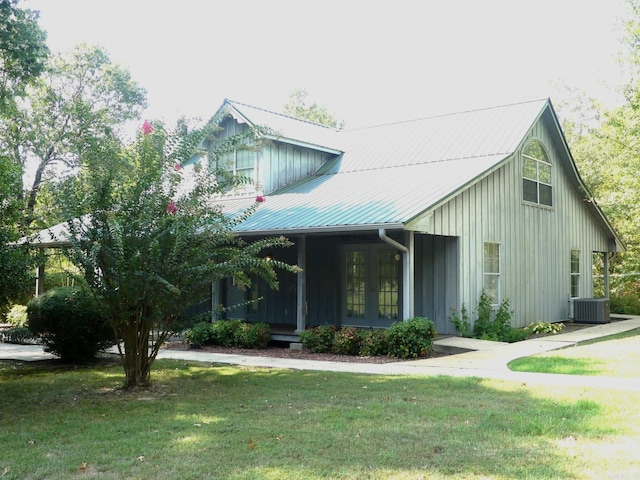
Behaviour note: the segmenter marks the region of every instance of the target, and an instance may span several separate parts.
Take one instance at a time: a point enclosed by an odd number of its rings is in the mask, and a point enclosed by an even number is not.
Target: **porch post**
[[[406,243],[407,251],[403,254],[404,264],[403,273],[404,277],[403,286],[403,320],[408,320],[414,316],[415,281],[414,252],[414,231],[406,231]]]
[[[36,297],[44,293],[44,284],[45,268],[44,264],[37,266],[36,270],[35,287],[35,295]]]
[[[211,285],[211,322],[218,320],[219,314],[218,310],[220,303],[220,281],[214,281]]]
[[[298,334],[302,333],[306,327],[306,317],[307,313],[306,298],[306,235],[301,235],[298,240],[298,257],[297,264],[301,270],[297,275],[297,323],[295,333]]]
[[[610,295],[610,284],[609,279],[610,281],[609,264],[609,252],[603,252],[603,263],[604,285],[604,297],[609,299]]]

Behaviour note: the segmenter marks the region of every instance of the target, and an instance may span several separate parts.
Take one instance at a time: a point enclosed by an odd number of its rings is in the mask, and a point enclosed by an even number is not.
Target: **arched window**
[[[536,140],[531,140],[524,148],[522,154],[523,182],[523,200],[529,202],[548,206],[552,206],[552,187],[551,162],[542,143]]]

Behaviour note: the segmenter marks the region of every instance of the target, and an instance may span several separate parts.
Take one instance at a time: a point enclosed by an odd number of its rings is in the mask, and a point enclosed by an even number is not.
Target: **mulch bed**
[[[405,360],[386,356],[366,357],[320,353],[313,353],[306,350],[300,350],[278,347],[272,347],[265,349],[246,349],[229,347],[211,346],[195,348],[184,342],[169,342],[165,348],[175,350],[191,350],[212,353],[216,353],[279,358],[300,359],[320,361],[327,361],[357,363],[368,363],[381,364],[404,361]],[[583,324],[566,322],[564,329],[559,333],[568,333],[577,330],[593,326],[593,324]],[[431,351],[429,355],[422,358],[434,358],[451,355],[451,354]],[[554,334],[549,334],[540,334],[534,335],[529,338],[540,338]]]

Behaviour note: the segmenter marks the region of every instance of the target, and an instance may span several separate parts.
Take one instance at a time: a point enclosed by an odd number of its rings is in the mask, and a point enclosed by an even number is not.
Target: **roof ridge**
[[[286,118],[296,121],[309,124],[315,126],[321,127],[334,132],[338,132],[339,130],[333,127],[319,123],[306,119],[296,117],[282,113],[273,111],[262,107],[259,107],[245,103],[225,98],[224,101],[232,105],[238,105],[250,108],[264,112],[274,115],[280,116]]]
[[[387,126],[404,124],[426,120],[453,116],[483,111],[493,110],[527,104],[550,101],[548,97],[546,98],[541,98],[517,102],[495,106],[482,107],[466,110],[462,110],[455,112],[442,113],[434,115],[399,121],[366,126],[343,130],[347,132],[370,129]]]

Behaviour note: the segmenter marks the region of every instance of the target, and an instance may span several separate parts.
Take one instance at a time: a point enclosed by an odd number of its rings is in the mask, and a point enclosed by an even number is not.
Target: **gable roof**
[[[541,118],[549,125],[552,137],[561,152],[560,159],[576,192],[583,196],[586,206],[601,229],[610,239],[613,251],[624,251],[624,245],[588,191],[578,173],[550,100],[545,99],[353,130],[338,130],[226,99],[218,112],[254,126],[268,126],[273,132],[272,139],[333,153],[335,157],[318,170],[315,174],[272,193],[253,215],[235,227],[236,232],[243,235],[261,235],[367,231],[381,228],[396,229],[411,228],[410,223],[436,209],[476,182],[488,176],[512,157],[533,125]],[[246,197],[219,200],[224,212],[230,215],[245,210],[255,199]]]
[[[338,154],[342,152],[339,147],[339,138],[336,129],[327,126],[277,113],[231,100],[225,99],[215,115],[229,115],[240,123],[246,123],[252,126],[258,126],[267,127],[272,130],[274,134],[266,136],[273,139]]]
[[[541,118],[556,128],[550,128],[554,140],[564,152],[561,156],[572,185],[582,195],[591,214],[618,250],[624,250],[624,246],[601,210],[593,200],[578,173],[550,100],[538,100],[365,128],[337,131],[320,125],[233,102],[228,103],[231,107],[240,108],[250,123],[283,128],[279,140],[328,146],[343,153],[311,176],[271,194],[255,213],[235,228],[241,234],[284,234],[365,230],[381,228],[406,228],[411,221],[428,213],[452,198],[463,190],[496,170],[514,154],[533,125]],[[236,199],[222,202],[224,210],[232,214],[246,206],[252,199]]]

